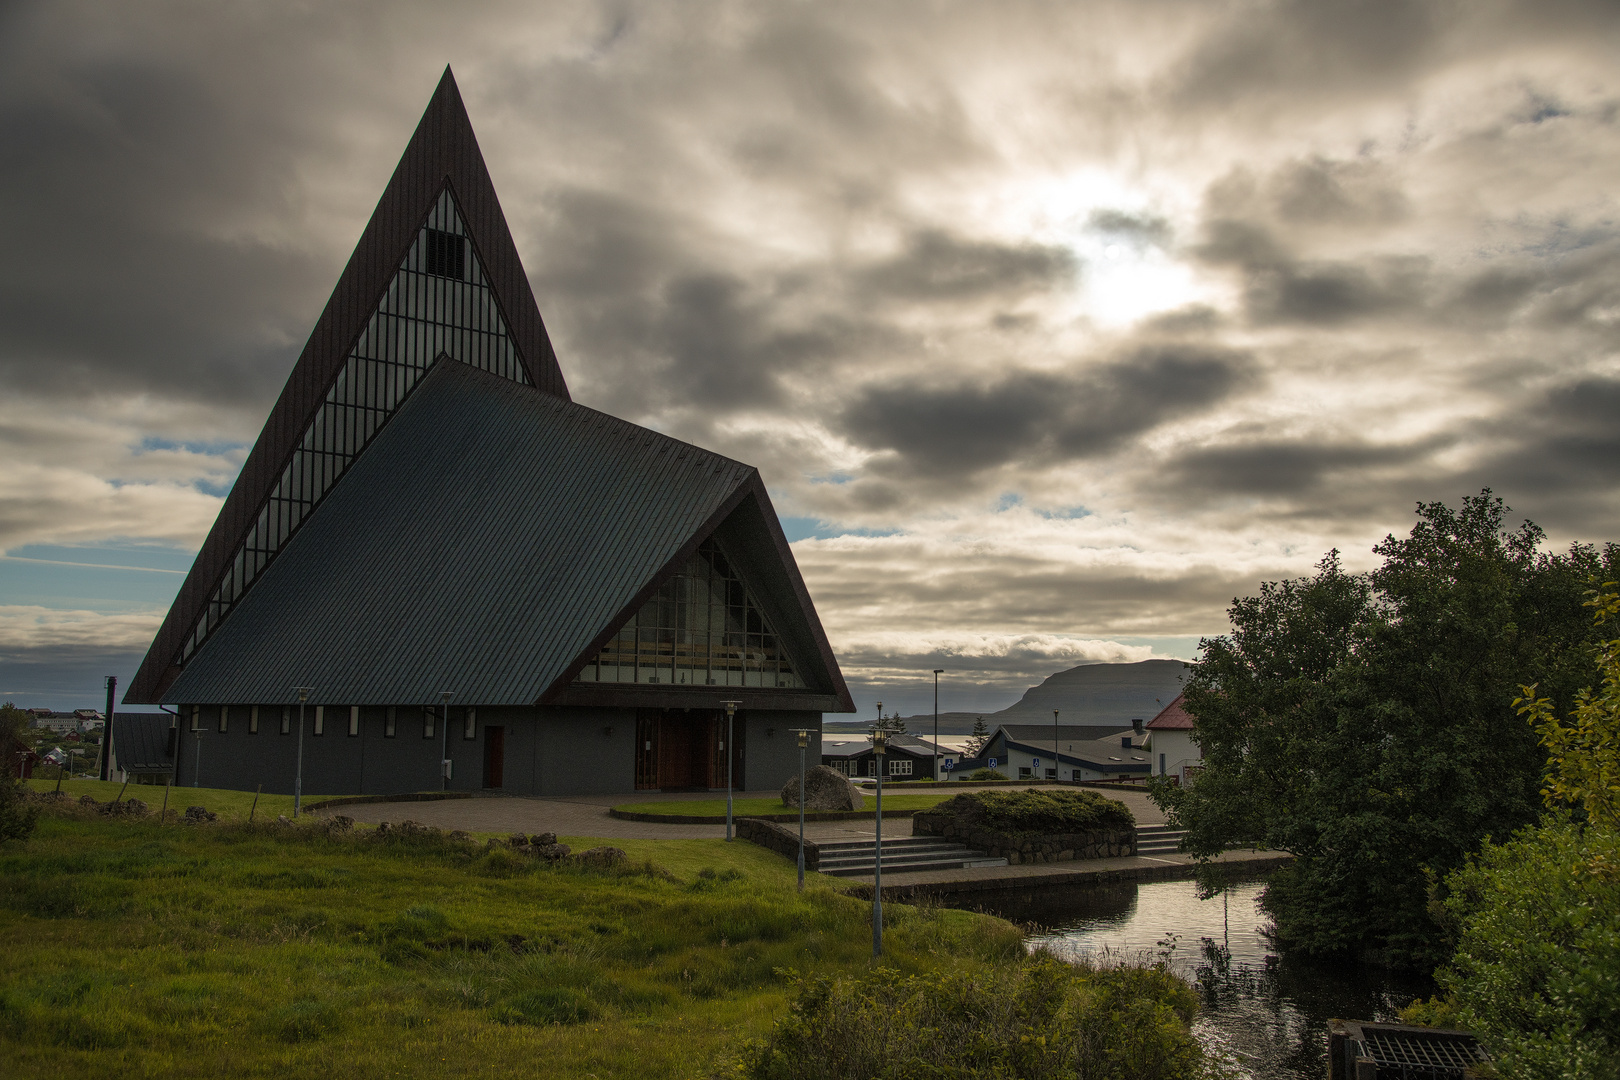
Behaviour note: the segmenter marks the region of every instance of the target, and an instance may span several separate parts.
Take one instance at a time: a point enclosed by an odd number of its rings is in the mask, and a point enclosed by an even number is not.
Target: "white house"
[[[1184,695],[1179,695],[1146,725],[1148,736],[1145,747],[1151,754],[1154,774],[1161,776],[1176,776],[1184,783],[1190,782],[1202,764],[1201,749],[1193,739],[1194,719],[1184,708]]]

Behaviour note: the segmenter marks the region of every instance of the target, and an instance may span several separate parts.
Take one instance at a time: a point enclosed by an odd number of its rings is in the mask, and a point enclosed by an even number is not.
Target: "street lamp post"
[[[449,703],[453,695],[451,691],[441,691],[439,695],[442,703],[441,714],[442,729],[441,754],[441,790],[447,790],[450,771],[450,764],[448,752]]]
[[[1053,764],[1054,778],[1060,781],[1059,736],[1058,717],[1059,719],[1059,710],[1053,709],[1054,723],[1054,743]]]
[[[734,715],[740,701],[726,701],[722,703],[726,713],[727,729],[725,744],[723,748],[727,756],[727,765],[726,840],[730,843],[733,839],[733,768],[735,757],[734,742]],[[801,807],[802,805],[802,783],[801,785]]]
[[[874,880],[872,923],[873,929],[873,955],[875,959],[882,956],[882,799],[884,766],[886,762],[886,747],[888,732],[883,723],[881,701],[878,705],[879,720],[872,733],[874,755],[873,759],[876,772],[876,792]]]
[[[298,696],[299,708],[299,729],[297,747],[297,757],[294,794],[295,798],[294,809],[294,818],[298,818],[301,807],[301,796],[305,711],[305,705],[312,688],[307,686],[295,687]]]
[[[938,697],[939,675],[943,673],[943,669],[933,669],[934,681],[934,720],[933,775],[936,782],[939,778],[939,716]]]
[[[798,791],[799,813],[799,842],[797,863],[799,892],[803,890],[805,874],[805,842],[804,838],[806,791],[806,752],[810,733],[816,729],[802,729],[790,729],[798,736],[799,758],[799,787]]]
[[[197,789],[200,785],[200,747],[202,736],[202,730],[200,726],[194,733],[196,744],[196,750],[194,762],[194,778],[193,787]]]

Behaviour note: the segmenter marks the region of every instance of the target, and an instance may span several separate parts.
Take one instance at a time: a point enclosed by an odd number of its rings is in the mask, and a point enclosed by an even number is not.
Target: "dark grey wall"
[[[504,728],[503,791],[515,795],[585,795],[633,792],[636,710],[589,707],[478,707],[475,714],[474,738],[465,738],[465,711],[452,706],[448,736],[436,718],[433,736],[426,739],[421,706],[396,706],[394,736],[386,736],[387,707],[361,706],[358,735],[349,736],[349,706],[325,706],[324,733],[314,735],[315,706],[305,707],[302,791],[309,797],[360,794],[389,794],[438,789],[440,754],[446,748],[453,763],[450,790],[474,791],[483,788],[487,728],[496,724]],[[207,787],[292,794],[298,755],[298,709],[293,705],[289,734],[280,734],[281,706],[261,706],[258,734],[249,733],[249,706],[231,706],[227,732],[218,732],[219,706],[201,706],[201,740],[189,730],[190,706],[182,707],[177,785]],[[820,712],[740,712],[738,722],[746,726],[744,781],[749,790],[778,790],[798,769],[798,748],[792,727],[814,728],[806,761],[820,761]]]
[[[803,727],[817,730],[811,737],[806,752],[806,767],[820,763],[820,730],[822,714],[818,712],[766,712],[752,710],[744,717],[747,727],[743,747],[746,758],[744,783],[749,791],[779,791],[789,778],[797,774],[799,763],[797,738],[790,729]]]

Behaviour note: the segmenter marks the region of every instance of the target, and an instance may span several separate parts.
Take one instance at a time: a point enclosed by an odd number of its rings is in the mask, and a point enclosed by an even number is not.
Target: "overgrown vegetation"
[[[1569,718],[1561,721],[1545,698],[1517,702],[1552,754],[1544,793],[1550,816],[1501,846],[1487,843],[1482,853],[1449,878],[1442,911],[1458,944],[1449,964],[1437,974],[1450,1000],[1433,1004],[1453,1022],[1476,1031],[1488,1043],[1504,1076],[1536,1080],[1611,1080],[1620,1075],[1620,800],[1620,638],[1606,639],[1598,653],[1599,687],[1582,692]],[[1590,603],[1605,639],[1620,619],[1620,587],[1610,581]],[[1523,699],[1535,699],[1534,688],[1526,687]]]
[[[29,748],[27,733],[28,714],[7,700],[0,708],[0,843],[23,839],[32,834],[38,810],[23,801],[23,789],[17,778],[17,768],[22,756]]]
[[[537,1071],[549,1077],[700,1075],[739,1041],[767,1035],[793,990],[778,970],[834,982],[870,972],[870,907],[814,879],[798,894],[792,864],[758,847],[715,840],[615,841],[631,858],[617,868],[543,863],[508,846],[440,833],[233,822],[197,826],[109,817],[92,807],[66,799],[48,806],[33,837],[0,848],[0,1056],[8,1076],[481,1075]],[[988,986],[1028,979],[1020,933],[1010,924],[966,911],[886,904],[883,981],[959,977]],[[1180,984],[1144,979],[1149,1015],[1180,1007]],[[1018,1075],[1005,1063],[978,1075]],[[564,837],[577,850],[594,841]]]
[[[978,791],[960,794],[939,804],[932,812],[961,818],[1000,832],[1017,835],[1078,833],[1134,827],[1134,817],[1124,804],[1093,791],[1035,789],[1019,791]]]
[[[1428,914],[1428,882],[1459,868],[1487,837],[1506,837],[1535,820],[1545,752],[1509,704],[1521,684],[1538,680],[1553,709],[1566,710],[1584,681],[1594,635],[1579,602],[1592,577],[1620,570],[1620,549],[1577,546],[1561,556],[1540,552],[1543,535],[1533,523],[1504,532],[1505,505],[1486,491],[1454,510],[1442,503],[1423,504],[1408,538],[1389,537],[1375,548],[1384,563],[1370,574],[1347,573],[1333,551],[1312,578],[1264,584],[1259,595],[1234,602],[1231,634],[1203,641],[1185,692],[1206,766],[1188,789],[1155,782],[1153,792],[1172,823],[1188,830],[1186,849],[1210,856],[1234,844],[1258,844],[1295,853],[1295,863],[1274,875],[1264,900],[1283,946],[1309,954],[1358,954],[1402,966],[1431,967],[1445,957],[1446,943]]]
[[[750,1080],[910,1080],[923,1077],[1085,1078],[1089,1080],[1194,1080],[1213,1071],[1187,1028],[1198,1001],[1192,990],[1163,967],[1080,967],[1040,953],[1022,963],[977,970],[938,971],[904,976],[886,969],[848,980],[801,979],[790,1011],[766,1039],[748,1048],[731,1071]]]

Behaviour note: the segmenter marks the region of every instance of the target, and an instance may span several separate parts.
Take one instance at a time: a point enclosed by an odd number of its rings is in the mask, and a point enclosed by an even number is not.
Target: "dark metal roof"
[[[566,399],[569,393],[454,79],[447,68],[278,400],[123,701],[153,704],[177,675],[179,654],[327,393],[388,288],[429,211],[449,186],[528,377],[541,391]]]
[[[169,749],[170,715],[161,713],[115,713],[113,724],[113,747],[118,767],[132,773],[167,773],[172,771],[173,759]]]
[[[448,690],[459,705],[533,704],[618,625],[680,560],[762,486],[752,467],[543,392],[442,358],[335,486],[252,589],[184,668],[162,700],[174,703],[283,703],[295,700],[294,686],[314,686],[311,701],[332,704],[433,704]],[[789,654],[813,688],[832,695],[844,687],[835,665],[801,649]]]
[[[1129,722],[1118,725],[1057,725],[1058,740],[1090,741],[1101,740],[1133,734],[1133,729]],[[1009,739],[1022,742],[1043,739],[1050,742],[1054,733],[1054,724],[1021,723],[1017,724],[1002,724],[995,730],[999,733],[1004,731]]]
[[[1151,765],[1147,752],[1138,747],[1126,748],[1121,745],[1119,738],[1133,734],[1128,727],[1112,738],[1069,741],[1060,737],[1055,755],[1059,766],[1065,763],[1078,765],[1106,772],[1150,771]],[[1010,736],[1004,740],[1006,745],[1043,757],[1054,753],[1050,727],[1047,727],[1045,740],[1035,737],[1018,738]]]

